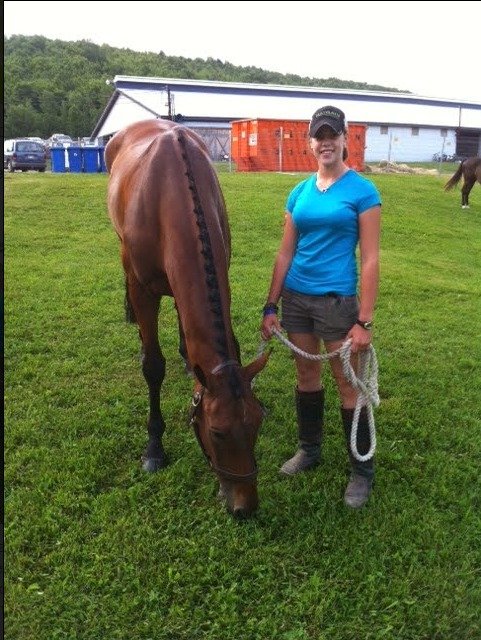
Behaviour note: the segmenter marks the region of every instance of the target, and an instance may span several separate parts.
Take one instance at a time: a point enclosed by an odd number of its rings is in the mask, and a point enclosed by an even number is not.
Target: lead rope
[[[378,391],[378,365],[376,353],[372,343],[367,350],[359,352],[359,378],[356,374],[351,364],[351,339],[345,341],[340,348],[332,352],[323,354],[311,354],[302,350],[291,342],[280,332],[275,328],[271,331],[279,341],[283,343],[294,352],[300,356],[310,360],[326,361],[335,357],[340,357],[344,375],[348,381],[358,392],[358,396],[353,416],[350,440],[350,446],[353,457],[360,462],[367,461],[373,457],[376,446],[376,436],[373,406],[379,406],[380,402]],[[357,448],[357,435],[360,411],[364,405],[366,407],[368,418],[370,438],[370,449],[365,455],[361,455]],[[262,341],[259,350],[259,356],[264,350],[266,341]]]

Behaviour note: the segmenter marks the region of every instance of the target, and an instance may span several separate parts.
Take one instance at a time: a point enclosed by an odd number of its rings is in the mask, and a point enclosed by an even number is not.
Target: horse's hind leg
[[[462,208],[469,208],[469,195],[475,183],[476,179],[474,176],[473,178],[465,179],[461,192],[462,196]]]
[[[148,443],[142,459],[144,471],[154,472],[167,465],[167,457],[163,448],[162,439],[165,428],[165,424],[160,407],[160,391],[165,375],[165,360],[158,341],[158,313],[161,299],[155,298],[140,285],[134,277],[128,279],[128,293],[130,302],[134,310],[139,329],[142,345],[142,371],[149,390],[149,414],[147,426],[148,432]]]

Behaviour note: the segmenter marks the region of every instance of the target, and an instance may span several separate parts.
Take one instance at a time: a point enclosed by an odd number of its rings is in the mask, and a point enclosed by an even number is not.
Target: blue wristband
[[[263,311],[263,316],[265,317],[269,315],[277,315],[278,313],[278,306],[274,303],[267,303],[263,308],[262,313]]]

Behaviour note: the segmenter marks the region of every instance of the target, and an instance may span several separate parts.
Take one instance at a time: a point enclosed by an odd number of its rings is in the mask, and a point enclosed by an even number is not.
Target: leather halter
[[[233,365],[240,366],[240,364],[235,360],[227,360],[218,365],[212,369],[211,373],[214,375],[218,374],[221,370],[229,366]]]
[[[249,482],[256,478],[258,471],[257,465],[254,460],[254,470],[246,474],[237,474],[217,466],[213,463],[204,446],[199,433],[199,429],[198,416],[203,396],[206,388],[202,387],[200,391],[193,394],[190,412],[190,423],[194,430],[196,437],[204,456],[212,470],[224,479],[239,482]],[[235,361],[227,361],[214,369],[212,373],[217,373],[223,368],[231,364],[239,364]]]

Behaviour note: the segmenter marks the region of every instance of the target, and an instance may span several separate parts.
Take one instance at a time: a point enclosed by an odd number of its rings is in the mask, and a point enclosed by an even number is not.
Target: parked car
[[[73,141],[71,137],[65,134],[55,133],[46,141],[47,146],[50,148],[54,146],[60,146],[67,147],[73,145]]]
[[[40,144],[45,147],[46,145],[46,141],[43,139],[39,137],[33,136],[29,136],[24,139],[26,139],[31,140],[39,143]]]
[[[90,140],[92,139],[88,136],[80,138],[80,142],[81,146],[97,146],[95,140]]]
[[[4,141],[4,168],[11,172],[18,170],[26,171],[29,170],[36,170],[43,173],[46,169],[47,154],[45,147],[38,142],[27,138],[21,139],[12,139]]]

